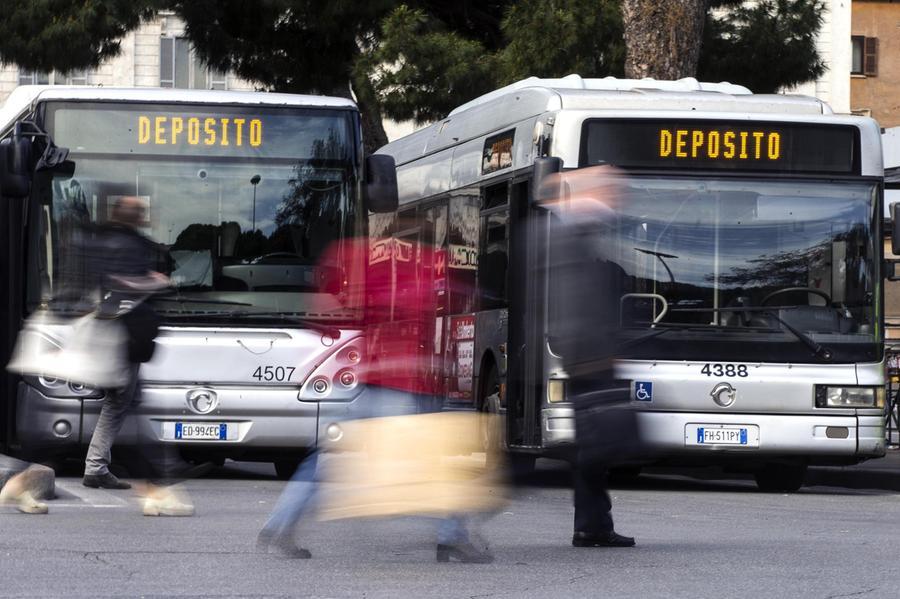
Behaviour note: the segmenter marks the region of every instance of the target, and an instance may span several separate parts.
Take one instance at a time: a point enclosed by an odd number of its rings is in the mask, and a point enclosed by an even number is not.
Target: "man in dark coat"
[[[540,195],[551,212],[550,258],[551,302],[558,302],[551,310],[550,330],[553,348],[562,355],[568,376],[567,395],[574,405],[576,414],[576,444],[573,468],[575,509],[573,545],[579,547],[626,547],[635,545],[634,539],[615,532],[611,515],[611,503],[607,487],[607,467],[614,458],[636,442],[637,431],[634,415],[628,408],[628,389],[615,384],[613,369],[618,347],[619,309],[623,271],[615,262],[615,207],[619,193],[620,174],[608,167],[595,167],[553,175],[545,181]]]

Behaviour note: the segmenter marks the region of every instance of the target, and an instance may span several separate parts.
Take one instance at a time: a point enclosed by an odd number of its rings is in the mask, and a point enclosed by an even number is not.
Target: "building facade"
[[[849,113],[851,109],[850,86],[848,75],[851,66],[850,37],[852,14],[850,0],[824,0],[825,8],[822,27],[817,38],[818,50],[826,65],[826,70],[818,79],[784,91],[816,97],[827,102],[836,113]]]
[[[854,112],[871,116],[884,128],[900,126],[900,0],[854,0],[852,8],[852,60],[850,72],[851,98],[851,107]]]
[[[4,65],[0,70],[0,101],[4,100],[17,86],[26,84],[85,85],[100,85],[110,87],[170,87],[204,89],[255,90],[254,84],[230,74],[208,69],[197,57],[184,36],[184,23],[173,15],[164,13],[154,19],[146,22],[123,38],[121,45],[121,53],[93,70],[68,73],[41,73],[22,69],[15,65]]]

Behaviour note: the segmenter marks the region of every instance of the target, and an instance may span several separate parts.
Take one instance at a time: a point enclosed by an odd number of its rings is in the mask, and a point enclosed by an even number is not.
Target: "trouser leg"
[[[318,483],[317,478],[318,452],[313,450],[302,462],[285,487],[271,515],[262,530],[272,536],[291,535],[316,492]]]
[[[575,514],[574,519],[574,531],[600,534],[613,531],[613,522],[611,514],[611,503],[607,486],[607,473],[605,468],[598,465],[585,464],[581,459],[574,464],[573,473]]]
[[[137,367],[132,369],[129,382],[125,388],[109,391],[104,401],[98,421],[93,433],[87,453],[85,464],[85,475],[102,475],[108,472],[111,456],[111,448],[137,392],[138,386]]]

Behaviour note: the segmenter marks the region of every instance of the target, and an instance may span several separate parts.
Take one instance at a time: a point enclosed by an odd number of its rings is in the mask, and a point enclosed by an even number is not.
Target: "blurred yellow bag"
[[[326,520],[359,517],[410,515],[444,516],[454,514],[498,510],[505,502],[505,489],[500,472],[494,468],[487,468],[481,442],[483,427],[498,424],[496,417],[468,412],[447,412],[356,420],[342,424],[344,435],[340,445],[345,452],[323,462],[321,473],[326,481],[337,484],[328,485],[322,496],[320,518]]]

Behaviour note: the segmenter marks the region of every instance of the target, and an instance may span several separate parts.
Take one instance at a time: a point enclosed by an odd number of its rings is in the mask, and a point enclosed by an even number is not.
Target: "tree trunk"
[[[375,99],[375,94],[372,86],[367,77],[358,75],[354,73],[347,85],[329,91],[328,95],[350,99],[355,101],[360,111],[364,150],[366,155],[372,154],[379,148],[388,143],[387,137],[382,124],[382,118],[380,107]]]
[[[649,77],[667,80],[696,76],[697,67],[705,20],[710,0],[623,0],[622,6],[626,49],[625,76],[631,78]]]
[[[372,85],[367,76],[354,76],[352,84],[353,91],[361,113],[364,147],[367,155],[372,153],[379,148],[388,143],[387,137],[382,122],[382,114]]]

